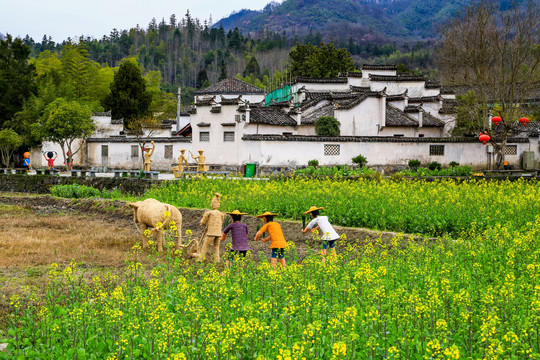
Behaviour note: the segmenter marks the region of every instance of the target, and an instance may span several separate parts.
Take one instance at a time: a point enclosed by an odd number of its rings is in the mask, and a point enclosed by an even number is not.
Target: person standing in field
[[[226,214],[230,215],[233,222],[224,229],[221,237],[221,241],[225,240],[228,233],[231,232],[232,242],[232,248],[226,256],[226,267],[229,268],[232,260],[237,257],[241,257],[245,258],[247,254],[250,250],[247,238],[248,232],[248,227],[241,222],[242,215],[247,215],[246,213],[242,213],[238,210],[234,210],[233,212],[227,212]]]
[[[320,216],[319,211],[325,208],[312,206],[303,214],[311,214],[312,218],[313,218],[302,232],[306,233],[311,230],[318,230],[322,241],[322,245],[321,254],[323,263],[326,259],[327,249],[330,249],[330,253],[335,259],[336,255],[335,247],[337,241],[340,237],[330,223],[327,216]]]
[[[285,253],[286,241],[283,234],[281,227],[277,222],[273,221],[274,216],[278,215],[270,212],[266,212],[261,215],[258,215],[257,218],[264,218],[265,224],[257,233],[254,239],[256,242],[263,235],[265,231],[268,231],[269,235],[267,238],[260,239],[265,242],[272,240],[270,247],[272,251],[271,260],[271,264],[274,269],[276,269],[277,259],[279,259],[282,266],[286,268]]]

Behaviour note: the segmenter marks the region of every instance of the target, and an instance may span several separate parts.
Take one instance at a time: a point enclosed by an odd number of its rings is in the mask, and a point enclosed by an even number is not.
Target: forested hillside
[[[239,28],[246,33],[255,34],[264,29],[280,32],[286,31],[294,36],[305,36],[312,32],[320,32],[322,37],[326,41],[342,41],[350,38],[356,42],[375,41],[379,42],[404,41],[414,41],[438,38],[438,27],[459,10],[471,2],[467,0],[285,0],[281,3],[271,2],[262,11],[242,10],[216,23],[227,29]],[[499,7],[503,10],[508,8],[516,1],[510,0],[498,0]]]
[[[262,87],[271,87],[283,73],[288,65],[288,55],[291,49],[296,43],[307,44],[320,44],[323,40],[323,36],[317,32],[299,36],[292,33],[272,31],[268,29],[260,30],[255,34],[245,35],[238,28],[226,30],[221,26],[212,26],[193,17],[188,12],[180,21],[172,14],[167,22],[164,18],[159,22],[154,19],[144,28],[137,26],[128,30],[113,30],[110,34],[99,39],[90,38],[68,39],[62,43],[55,43],[45,36],[40,42],[28,37],[22,40],[32,48],[32,57],[37,58],[46,50],[59,54],[64,46],[75,43],[84,46],[92,60],[104,66],[116,67],[123,58],[135,57],[145,73],[149,71],[158,71],[162,79],[161,89],[175,94],[178,86],[182,87],[186,96],[185,102],[189,102],[189,95],[192,91],[216,82],[228,76],[235,76],[239,74],[247,81]],[[413,69],[426,69],[431,65],[430,52],[431,42],[405,42],[383,43],[379,41],[355,41],[351,38],[334,41],[336,47],[345,48],[352,54],[357,66],[367,62],[375,63],[402,63]]]

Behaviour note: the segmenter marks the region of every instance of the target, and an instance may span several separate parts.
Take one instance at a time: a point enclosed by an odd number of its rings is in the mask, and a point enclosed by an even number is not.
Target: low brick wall
[[[29,175],[23,174],[19,175],[11,174],[0,174],[0,191],[45,194],[50,193],[50,187],[56,185],[76,184],[94,187],[100,190],[111,190],[118,189],[123,192],[135,195],[141,195],[153,185],[161,183],[162,180],[141,179],[133,178],[115,178],[93,177],[68,177],[49,175]]]

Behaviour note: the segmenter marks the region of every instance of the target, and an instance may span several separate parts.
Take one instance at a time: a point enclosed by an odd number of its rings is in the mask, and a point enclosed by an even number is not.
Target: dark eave
[[[368,64],[363,64],[361,69],[364,70],[392,70],[397,71],[397,67],[396,65],[372,64],[374,65]]]
[[[247,141],[277,141],[300,142],[332,142],[336,143],[345,142],[380,142],[403,143],[427,143],[431,144],[460,143],[478,143],[478,137],[449,137],[445,138],[433,137],[406,137],[384,136],[345,136],[331,137],[321,136],[299,135],[290,135],[286,136],[280,135],[270,135],[252,134],[250,135],[243,135],[242,140]],[[507,143],[529,143],[529,138],[509,138]]]

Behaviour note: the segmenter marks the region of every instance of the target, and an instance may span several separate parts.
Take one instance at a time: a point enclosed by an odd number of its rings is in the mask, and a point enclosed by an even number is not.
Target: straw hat
[[[311,206],[308,211],[304,212],[304,214],[307,214],[317,210],[321,210],[325,208],[321,207],[319,207]]]
[[[226,214],[231,215],[247,215],[247,213],[242,213],[238,210],[235,210],[231,212],[226,212]]]
[[[268,216],[277,216],[277,214],[266,211],[267,212],[262,213],[264,214],[258,215],[257,214],[257,218],[262,218]]]

